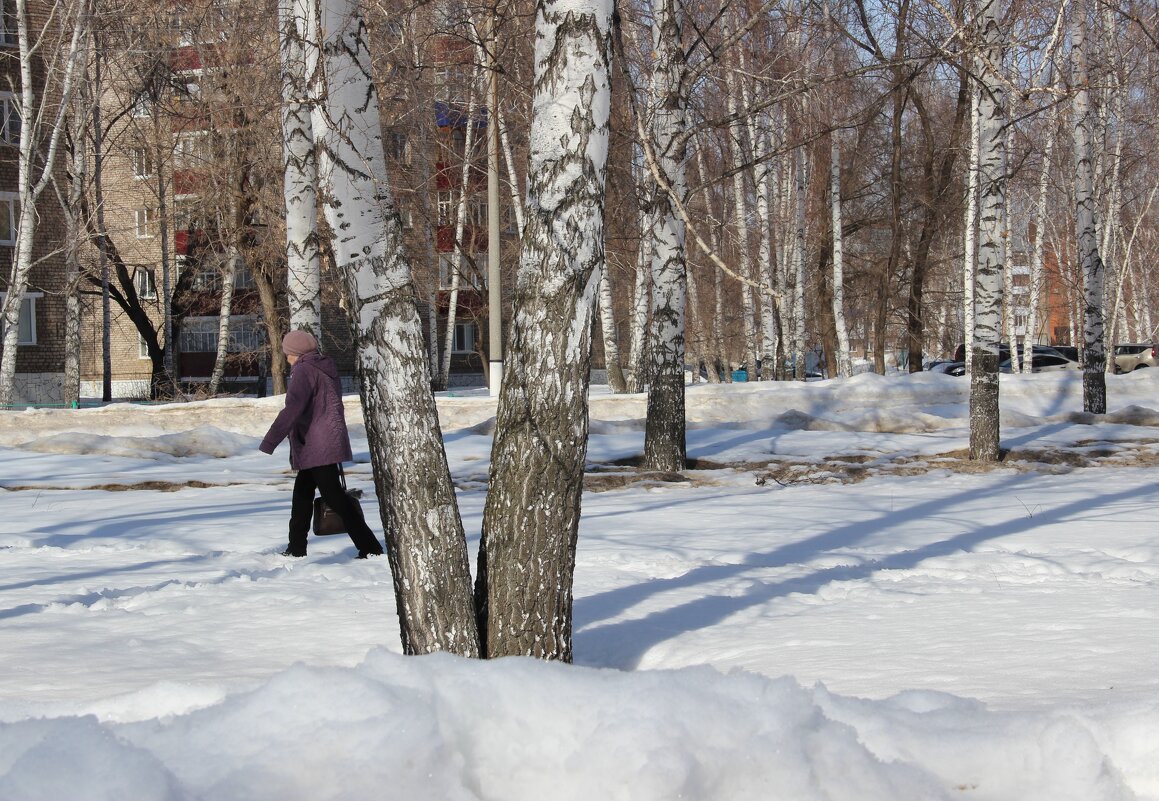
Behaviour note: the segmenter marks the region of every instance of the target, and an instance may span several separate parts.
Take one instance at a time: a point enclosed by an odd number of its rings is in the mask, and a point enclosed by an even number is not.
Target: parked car
[[[1035,373],[1062,370],[1080,370],[1082,365],[1069,359],[1057,352],[1041,352],[1034,350],[1031,357],[1031,372]],[[999,364],[1000,372],[1007,373],[1012,372],[1011,359],[1006,359]]]
[[[949,361],[941,361],[931,364],[928,369],[931,372],[936,372],[954,376],[961,376],[965,374],[965,365],[964,361],[951,360]]]
[[[1034,344],[1031,347],[1032,360],[1034,364],[1040,364],[1044,367],[1054,366],[1054,369],[1070,369],[1060,365],[1064,362],[1073,362],[1077,367],[1077,358],[1072,358],[1059,350],[1070,346],[1053,346]],[[1009,362],[1011,357],[1010,348],[1007,343],[999,343],[999,350],[1000,369],[1005,372],[1009,372]],[[965,348],[964,344],[958,344],[953,362],[965,362]],[[1022,344],[1018,344],[1016,350],[1021,358],[1025,352]],[[949,372],[943,368],[942,372]],[[1007,368],[1002,368],[1003,363]]]
[[[1114,373],[1128,373],[1138,369],[1156,366],[1159,362],[1159,356],[1156,352],[1156,346],[1150,343],[1124,343],[1114,345]]]
[[[1068,359],[1081,365],[1080,353],[1078,347],[1070,345],[1051,345],[1050,347]]]

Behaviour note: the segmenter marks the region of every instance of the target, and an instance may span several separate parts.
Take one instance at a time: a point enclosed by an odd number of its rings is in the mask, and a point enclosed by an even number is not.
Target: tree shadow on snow
[[[875,521],[860,521],[764,552],[750,554],[740,563],[701,566],[677,577],[653,580],[575,599],[575,652],[581,665],[585,653],[601,653],[600,666],[634,670],[651,647],[691,631],[708,628],[741,611],[794,593],[811,594],[833,582],[864,579],[880,571],[911,569],[925,560],[970,550],[984,542],[1059,523],[1115,502],[1146,503],[1146,498],[1159,496],[1159,483],[1085,497],[993,526],[978,525],[962,533],[857,565],[844,565],[818,569],[811,574],[782,580],[761,581],[760,571],[804,563],[837,548],[848,548],[869,535],[894,526],[944,515],[956,505],[991,495],[1008,494],[1011,489],[1032,479],[1033,475],[1006,476],[985,493],[972,488],[954,496],[934,498],[904,509],[883,514]],[[741,595],[705,595],[631,620],[595,625],[661,593],[688,589],[713,582],[735,578],[751,573],[752,585]],[[969,525],[968,519],[955,525]]]

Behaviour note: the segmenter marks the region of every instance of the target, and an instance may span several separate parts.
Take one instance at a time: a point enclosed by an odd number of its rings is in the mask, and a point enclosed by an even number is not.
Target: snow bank
[[[1133,798],[1098,724],[1062,713],[1007,715],[989,713],[980,703],[919,691],[881,702],[835,697],[821,687],[806,690],[793,681],[699,668],[626,673],[512,659],[480,663],[443,655],[409,658],[378,649],[355,669],[293,667],[259,687],[203,709],[130,723],[102,722],[92,716],[0,724],[0,797],[10,801],[173,801],[198,798],[291,801],[385,798],[439,801],[466,799],[588,801],[595,799],[792,799],[796,801],[897,801],[901,799],[1018,799],[1022,801],[1110,801]],[[1137,780],[1154,783],[1157,773],[1141,764],[1134,766]],[[1159,715],[1148,710],[1150,734],[1159,733]]]

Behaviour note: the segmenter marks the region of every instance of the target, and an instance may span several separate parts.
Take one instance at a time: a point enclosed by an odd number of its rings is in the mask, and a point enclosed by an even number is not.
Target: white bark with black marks
[[[1105,415],[1106,403],[1104,325],[1104,266],[1099,250],[1094,183],[1094,151],[1093,122],[1090,110],[1089,85],[1085,47],[1085,4],[1079,2],[1073,10],[1074,18],[1072,29],[1072,78],[1076,88],[1073,103],[1075,170],[1076,228],[1078,256],[1083,283],[1083,323],[1084,365],[1083,388],[1084,412]]]
[[[317,0],[279,0],[278,7],[283,99],[281,118],[284,164],[284,194],[289,317],[289,329],[308,331],[321,342],[321,260],[319,235],[317,227],[317,165],[312,117],[317,113],[318,61],[317,23],[319,11]]]
[[[78,76],[89,18],[87,2],[62,3],[53,8],[53,14],[39,31],[32,29],[27,0],[15,0],[20,82],[16,98],[19,110],[19,143],[16,149],[17,201],[18,208],[11,265],[3,302],[0,306],[0,327],[4,330],[0,372],[0,408],[12,404],[15,399],[15,382],[19,335],[19,315],[34,261],[33,240],[38,217],[36,207],[38,200],[51,181],[60,142],[64,131],[66,114]],[[33,72],[34,51],[40,51],[46,63],[42,65],[46,80],[56,84],[58,106],[46,105],[46,92],[38,97]],[[56,52],[49,40],[53,32],[63,32],[67,43]],[[43,54],[58,52],[61,60],[47,59]]]
[[[610,110],[610,46],[611,4],[600,0],[539,0],[536,17],[535,77],[531,126],[528,204],[491,461],[490,487],[485,507],[476,592],[486,656],[523,655],[567,661],[572,659],[573,578],[588,434],[588,394],[592,326],[604,253],[603,221]]]
[[[670,191],[682,205],[687,202],[686,166],[687,91],[684,80],[686,68],[682,46],[682,0],[653,0],[653,47],[654,57],[651,98],[654,104],[650,128],[656,161],[668,191],[653,182],[649,202],[653,262],[652,357],[653,369],[649,385],[643,466],[655,470],[679,472],[686,467],[684,362],[685,358],[687,274],[684,222],[674,206]]]
[[[991,0],[979,11],[978,22],[981,56],[977,61],[979,129],[979,233],[975,293],[975,320],[970,398],[970,457],[980,461],[997,461],[999,457],[999,349],[1001,330],[1004,260],[1005,200],[1007,182],[1005,85],[999,72],[1004,56],[1000,23],[1003,7],[1000,0]]]
[[[430,382],[427,355],[410,267],[403,250],[402,230],[386,173],[377,94],[371,72],[366,30],[357,0],[327,2],[322,17],[324,67],[327,81],[325,127],[320,136],[319,175],[336,261],[344,276],[355,341],[365,423],[399,615],[403,649],[407,654],[443,651],[470,656],[479,654],[466,542],[447,462]]]

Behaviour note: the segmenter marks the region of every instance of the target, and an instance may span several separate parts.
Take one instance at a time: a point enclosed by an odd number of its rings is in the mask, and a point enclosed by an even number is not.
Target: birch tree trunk
[[[597,0],[539,0],[536,13],[535,78],[530,136],[529,199],[499,406],[477,573],[476,595],[486,656],[525,655],[570,662],[572,655],[573,578],[588,432],[588,394],[592,322],[598,293],[599,267],[604,261],[603,223],[610,102],[610,41],[611,5]]]
[[[305,330],[321,342],[321,258],[317,219],[317,163],[312,119],[317,109],[318,45],[317,38],[318,0],[279,0],[278,8],[283,101],[281,115],[284,163],[283,186],[285,217],[289,317],[289,330]],[[280,342],[271,341],[271,359],[281,359]]]
[[[1074,20],[1072,27],[1072,78],[1076,87],[1073,103],[1075,168],[1076,232],[1079,264],[1083,280],[1083,324],[1084,358],[1083,393],[1084,411],[1095,414],[1105,414],[1106,408],[1104,325],[1104,269],[1098,245],[1094,183],[1094,154],[1085,45],[1085,4],[1079,3],[1073,8]]]
[[[745,130],[739,111],[739,91],[736,85],[739,80],[731,70],[726,74],[728,115],[734,120],[730,126],[730,148],[735,228],[738,259],[737,272],[748,280],[752,279],[752,259],[748,224],[747,197],[745,190],[745,174],[748,161],[748,151],[745,147]],[[741,303],[743,318],[744,344],[742,359],[752,377],[756,376],[755,356],[758,352],[757,341],[757,329],[752,288],[747,284],[741,284]]]
[[[978,59],[979,163],[980,200],[978,259],[976,275],[975,330],[972,344],[973,358],[970,393],[970,458],[979,461],[997,461],[1000,455],[999,406],[999,376],[998,372],[1004,262],[1002,240],[1005,224],[1006,161],[1005,144],[1005,86],[999,73],[1004,58],[1000,21],[1006,5],[1000,0],[983,3],[978,18],[982,56]]]
[[[54,109],[45,107],[45,98],[36,96],[33,77],[33,52],[47,50],[49,31],[41,30],[35,40],[31,29],[27,0],[16,0],[15,5],[19,58],[20,85],[18,89],[20,128],[16,160],[18,209],[15,241],[5,297],[0,309],[0,326],[4,332],[0,362],[0,408],[12,404],[15,398],[15,381],[19,331],[19,315],[33,264],[33,241],[37,218],[36,203],[52,179],[57,152],[64,128],[65,115],[70,103],[88,19],[80,3],[73,3],[58,12],[62,15],[61,30],[67,30],[68,21],[72,22],[71,41],[63,51],[62,61],[52,65],[48,72],[49,78],[60,82],[59,106]]]
[[[976,311],[976,288],[979,170],[980,148],[979,90],[975,85],[972,89],[970,117],[970,144],[964,229],[963,257],[964,335],[964,356],[967,375],[973,375],[973,364]]]
[[[841,136],[839,127],[829,131],[830,145],[830,218],[832,233],[832,306],[837,348],[835,359],[838,376],[847,377],[852,375],[852,361],[850,353],[849,335],[844,306],[844,257],[843,216],[841,190]],[[822,10],[824,27],[830,53],[828,75],[832,79],[839,75],[840,67],[838,41],[833,33],[832,19],[828,0],[824,0]]]
[[[687,136],[685,66],[682,44],[682,0],[654,0],[652,37],[654,54],[652,98],[655,108],[651,122],[652,146],[667,192],[654,181],[649,210],[652,223],[654,293],[653,298],[653,369],[649,388],[643,464],[648,469],[677,472],[686,467],[685,391],[684,378],[687,282],[685,226],[668,191],[682,204],[688,201],[685,169]]]
[[[639,213],[641,230],[640,243],[636,260],[636,278],[633,290],[633,299],[629,321],[630,331],[630,350],[627,388],[629,393],[640,393],[644,391],[650,378],[649,324],[653,290],[652,253],[653,242],[649,234],[652,227],[651,219],[645,210]]]
[[[706,370],[710,383],[720,383],[723,373],[726,380],[731,381],[731,374],[729,370],[723,342],[724,320],[723,295],[723,272],[718,269],[712,269],[713,301],[712,321],[708,338],[711,358]],[[704,147],[701,139],[695,138],[694,145],[698,178],[704,197],[703,201],[710,223],[711,247],[718,253],[722,251],[721,233],[722,225],[714,203],[713,187],[708,180],[704,157]],[[770,274],[770,281],[775,287],[775,278]],[[775,268],[771,268],[771,273],[775,272]]]
[[[454,237],[453,269],[448,297],[448,306],[445,330],[444,349],[439,371],[435,381],[436,388],[443,390],[448,389],[457,316],[458,295],[461,282],[464,260],[463,245],[467,216],[468,193],[475,135],[474,119],[477,111],[476,85],[478,78],[477,68],[471,81],[468,99],[467,118],[467,127],[464,138],[464,150],[460,178],[460,188]]]
[[[1047,137],[1043,147],[1043,157],[1037,190],[1034,233],[1031,244],[1030,304],[1028,313],[1027,328],[1032,343],[1037,341],[1039,332],[1039,317],[1043,286],[1044,238],[1047,208],[1047,193],[1058,121],[1057,105],[1052,110],[1048,124]],[[1052,340],[1048,337],[1047,344]]]
[[[841,191],[841,148],[839,131],[835,130],[830,133],[830,204],[832,235],[832,270],[833,292],[832,303],[838,350],[836,357],[838,376],[847,377],[852,375],[852,361],[850,352],[849,333],[844,308],[844,258],[843,221]]]
[[[466,542],[450,475],[430,383],[427,355],[410,267],[404,255],[401,226],[386,173],[377,94],[372,76],[365,27],[357,0],[326,2],[322,17],[324,69],[327,81],[325,125],[320,137],[319,176],[337,264],[345,280],[361,385],[361,398],[382,522],[393,576],[403,649],[408,654],[443,650],[471,657],[479,653]]]
[[[610,276],[606,262],[601,272],[599,309],[603,339],[605,363],[609,386],[613,394],[622,394],[627,392],[627,381],[622,367],[614,313]]]
[[[62,401],[65,405],[77,407],[80,401],[80,348],[81,344],[79,288],[82,274],[81,245],[87,234],[84,219],[86,193],[90,176],[88,138],[94,106],[92,88],[86,70],[78,75],[78,86],[71,103],[68,122],[71,146],[67,192],[62,201],[66,228],[63,246],[66,274],[65,293],[65,353]],[[86,2],[81,23],[83,37],[78,54],[79,65],[87,64],[92,47],[91,8]]]
[[[760,222],[760,236],[758,250],[758,268],[772,286],[776,285],[776,261],[771,201],[774,179],[771,158],[767,158],[756,167],[757,211]],[[761,354],[762,368],[759,380],[771,381],[776,379],[777,352],[781,342],[781,324],[775,293],[762,291],[759,295],[761,316]],[[758,125],[755,121],[749,129],[753,140],[762,142],[762,153],[769,154],[773,152],[770,136],[772,122],[767,114],[761,113],[760,118],[763,125]]]
[[[223,380],[229,351],[232,305],[240,254],[236,244],[232,244],[225,256],[222,273],[221,301],[219,311],[217,346],[207,394],[214,397],[218,392]]]
[[[794,161],[796,223],[795,227],[793,263],[795,282],[793,294],[793,350],[794,378],[799,381],[804,381],[806,377],[805,352],[805,296],[806,200],[806,154],[803,145],[796,148]]]
[[[1003,323],[1005,334],[1005,340],[1010,346],[1010,364],[1012,373],[1030,372],[1030,365],[1032,361],[1032,345],[1027,337],[1025,354],[1020,354],[1017,341],[1017,330],[1016,321],[1018,300],[1015,293],[1013,264],[1010,259],[1011,247],[1011,224],[1004,223],[1001,238],[1003,273],[1003,295],[1005,299]],[[1006,153],[1012,153],[1014,125],[1007,125],[1004,132]],[[1011,217],[1010,192],[1004,192],[1003,197],[1004,206],[1003,219],[1009,221]],[[1006,113],[1006,119],[1013,119],[1016,107],[1012,101]]]

